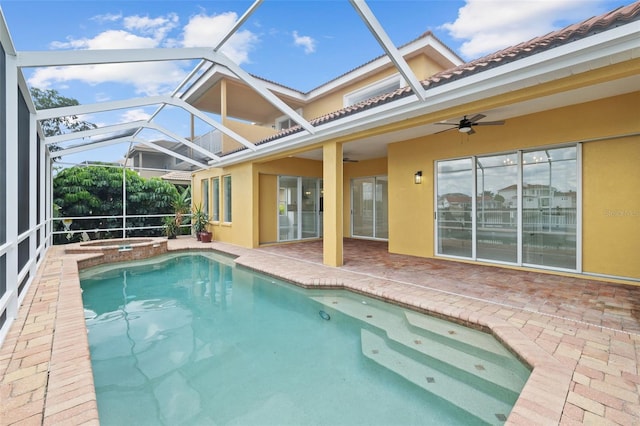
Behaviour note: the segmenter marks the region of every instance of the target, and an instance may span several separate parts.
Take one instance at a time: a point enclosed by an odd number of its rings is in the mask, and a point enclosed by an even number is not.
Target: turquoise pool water
[[[94,268],[80,274],[101,425],[356,425],[503,424],[530,372],[489,334],[420,314],[345,291],[307,290],[237,267],[226,257],[209,254],[167,255],[147,261]]]

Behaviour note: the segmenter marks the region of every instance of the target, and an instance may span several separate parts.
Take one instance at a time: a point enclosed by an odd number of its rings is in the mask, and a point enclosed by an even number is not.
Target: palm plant
[[[177,225],[175,218],[171,216],[168,216],[163,218],[165,234],[169,239],[175,239],[179,230],[179,225]]]
[[[199,234],[206,231],[206,226],[208,222],[208,217],[207,213],[203,209],[201,204],[199,204],[193,208],[192,221],[192,227],[194,232],[199,239],[200,235]]]
[[[184,190],[173,200],[172,205],[175,215],[175,223],[178,230],[183,223],[183,215],[190,211],[191,196],[189,187]]]

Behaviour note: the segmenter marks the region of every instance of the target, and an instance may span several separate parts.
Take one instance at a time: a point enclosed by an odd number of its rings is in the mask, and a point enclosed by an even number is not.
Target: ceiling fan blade
[[[472,123],[474,123],[479,120],[487,116],[484,115],[482,114],[478,114],[472,117],[467,119],[469,121]]]
[[[474,131],[472,127],[471,130],[468,132],[466,132],[467,135],[471,135],[475,133],[476,133],[475,130]]]
[[[452,127],[447,129],[446,129],[433,133],[435,134],[439,134],[445,132],[452,131],[450,130],[455,130],[458,128],[456,127]],[[443,124],[445,124],[444,122]]]
[[[505,124],[505,121],[503,120],[501,121],[495,121],[481,122],[473,123],[474,127],[476,125],[501,125]]]
[[[455,123],[441,122],[437,122],[432,124],[441,125],[458,126],[459,124],[460,123]]]

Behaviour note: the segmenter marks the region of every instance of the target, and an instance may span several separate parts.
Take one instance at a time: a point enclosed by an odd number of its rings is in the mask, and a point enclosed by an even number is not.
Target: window
[[[345,107],[354,105],[365,100],[391,92],[403,86],[404,82],[400,75],[394,75],[350,93],[344,96],[343,102]]]
[[[278,117],[275,121],[275,129],[278,130],[284,130],[295,126],[298,124],[293,120],[286,115],[284,116]],[[299,108],[295,111],[299,114],[302,115],[302,109]]]
[[[215,176],[212,180],[212,213],[211,217],[212,221],[216,222],[220,222],[220,178]]]
[[[209,213],[209,180],[204,178],[201,182],[201,188],[202,194],[201,192],[202,200],[202,208],[204,213],[208,215]]]
[[[577,269],[577,196],[578,146],[571,146],[531,151],[521,151],[496,155],[437,161],[436,192],[436,250],[438,254],[467,258],[573,270]]]
[[[228,175],[223,177],[223,194],[224,198],[223,203],[223,222],[232,222],[232,187],[231,176]]]

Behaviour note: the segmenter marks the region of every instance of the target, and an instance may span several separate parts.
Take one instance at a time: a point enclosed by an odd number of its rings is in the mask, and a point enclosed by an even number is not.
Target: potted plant
[[[207,231],[206,227],[208,223],[208,215],[203,209],[201,204],[193,207],[192,222],[192,227],[195,234],[198,240],[204,242],[211,242],[212,234]]]
[[[172,216],[168,216],[163,219],[165,235],[166,235],[168,239],[175,239],[179,230],[179,227],[177,223],[175,218]]]

